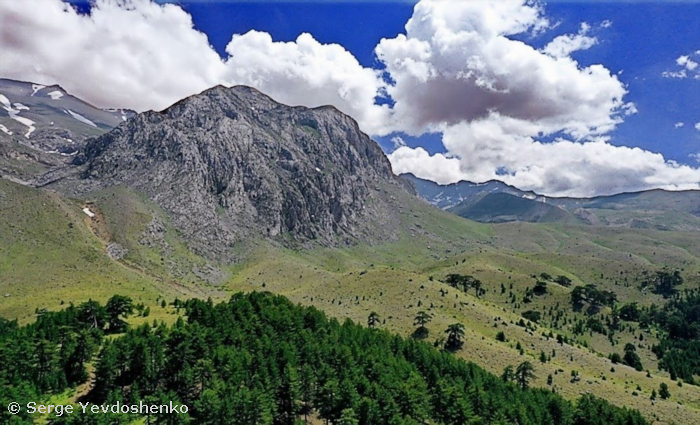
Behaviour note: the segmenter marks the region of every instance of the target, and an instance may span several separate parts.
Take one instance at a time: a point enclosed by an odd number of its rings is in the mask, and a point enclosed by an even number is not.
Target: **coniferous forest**
[[[178,304],[186,315],[170,327],[156,322],[129,330],[114,337],[104,335],[125,329],[120,315],[129,310],[128,299],[118,298],[103,306],[93,301],[55,313],[42,313],[34,324],[20,327],[14,322],[3,321],[0,325],[0,403],[46,399],[49,395],[87,380],[86,363],[93,362],[95,369],[95,384],[82,401],[165,404],[171,401],[189,406],[188,414],[165,414],[149,416],[146,423],[183,424],[296,424],[312,417],[333,424],[618,424],[647,424],[638,412],[619,408],[588,394],[573,403],[546,389],[524,389],[422,342],[397,336],[381,330],[365,328],[348,320],[341,324],[313,307],[296,306],[285,298],[267,293],[236,294],[228,302],[217,305],[197,299]],[[55,424],[127,424],[139,417],[127,414],[75,414],[49,419]],[[31,423],[29,416],[11,416],[2,411],[1,423]]]

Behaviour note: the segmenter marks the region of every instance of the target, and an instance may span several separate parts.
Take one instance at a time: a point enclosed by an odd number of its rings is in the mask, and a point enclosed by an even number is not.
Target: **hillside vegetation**
[[[114,339],[103,339],[103,333],[120,333],[126,324],[121,318],[133,311],[129,297],[115,296],[104,306],[92,302],[58,312],[43,314],[38,322],[21,329],[11,322],[0,322],[0,380],[0,401],[5,405],[12,401],[26,402],[47,393],[59,390],[88,378],[85,366],[102,343],[96,366],[94,388],[82,397],[81,402],[108,403],[117,400],[130,404],[183,404],[189,407],[186,414],[148,415],[148,422],[175,424],[294,424],[312,416],[338,424],[457,424],[478,423],[642,425],[647,423],[638,412],[617,408],[589,394],[572,403],[548,390],[529,389],[529,381],[535,369],[528,361],[521,364],[511,380],[507,375],[501,379],[472,364],[463,362],[422,342],[402,338],[383,331],[364,328],[347,320],[341,324],[313,308],[295,306],[284,298],[266,293],[235,294],[228,303],[218,304],[196,300],[174,304],[186,315],[171,326],[156,322],[139,326]],[[73,414],[50,419],[56,424],[123,424],[137,419],[139,415],[127,413]],[[28,415],[10,416],[3,411],[3,422],[32,423]],[[26,362],[30,358],[40,359],[40,369]],[[26,363],[26,367],[7,367]]]
[[[134,318],[133,326],[155,319],[173,324],[178,316],[160,302],[197,297],[224,300],[233,292],[266,290],[287,296],[294,302],[316,307],[341,321],[347,318],[364,324],[372,311],[379,316],[378,326],[407,337],[415,333],[414,319],[420,310],[431,314],[426,341],[431,344],[444,337],[446,327],[457,322],[465,326],[464,346],[454,354],[501,376],[505,368],[529,361],[537,367],[531,386],[552,389],[570,401],[589,391],[617,405],[639,409],[646,417],[668,423],[693,423],[700,415],[700,389],[686,382],[680,387],[652,349],[663,346],[667,329],[655,323],[643,328],[638,321],[625,321],[611,333],[612,307],[605,305],[592,315],[585,304],[578,312],[570,302],[573,289],[592,283],[601,290],[615,292],[617,308],[636,301],[640,307],[663,306],[670,300],[648,288],[648,277],[661,270],[678,271],[685,280],[676,290],[698,287],[700,242],[693,234],[647,229],[608,228],[582,225],[514,223],[492,225],[472,222],[430,207],[412,196],[397,200],[401,232],[395,242],[351,245],[341,248],[287,249],[261,239],[236,248],[234,265],[216,264],[190,251],[182,235],[169,222],[168,215],[144,197],[128,189],[116,187],[97,192],[86,201],[69,200],[54,194],[0,180],[0,205],[2,241],[0,263],[0,316],[26,323],[35,321],[37,309],[53,311],[91,299],[104,302],[116,293],[126,294],[151,309],[150,318]],[[609,360],[613,353],[624,357],[627,343],[633,344],[644,370]],[[450,287],[446,280],[450,274],[470,276],[481,282],[481,290]],[[650,400],[663,383],[670,389],[670,398]],[[86,206],[98,214],[92,220],[80,210]],[[534,292],[539,281],[545,281],[546,293]],[[571,280],[568,286],[555,282],[559,275]],[[532,312],[540,313],[539,324],[532,321]],[[116,243],[122,250],[111,250]]]

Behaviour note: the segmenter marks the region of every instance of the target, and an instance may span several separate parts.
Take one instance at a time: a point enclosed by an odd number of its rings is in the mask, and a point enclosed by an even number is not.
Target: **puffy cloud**
[[[696,130],[700,131],[700,122],[699,122],[697,123],[696,123],[694,127],[695,127]]]
[[[439,153],[431,156],[426,150],[420,147],[414,149],[404,146],[398,148],[388,156],[392,165],[394,173],[398,174],[411,173],[420,178],[432,180],[440,184],[447,184],[462,180],[467,179],[468,175],[460,170],[460,160],[456,158],[451,158]]]
[[[663,77],[668,78],[684,79],[690,77],[700,81],[700,71],[698,61],[700,57],[700,49],[688,55],[681,55],[676,60],[676,65],[680,68],[673,71],[664,71],[662,74]]]
[[[100,107],[124,107],[139,110],[162,109],[183,98],[218,84],[231,85],[244,84],[253,86],[285,103],[315,106],[330,104],[355,117],[367,132],[379,132],[384,124],[388,107],[375,105],[374,98],[382,92],[384,84],[378,72],[361,66],[354,56],[339,45],[323,45],[304,33],[294,43],[273,42],[269,34],[252,31],[243,35],[234,35],[226,50],[229,55],[224,61],[210,45],[206,35],[194,29],[191,16],[178,6],[170,4],[160,5],[149,0],[96,0],[89,14],[83,16],[62,0],[23,0],[0,2],[1,49],[0,76],[46,84],[59,83],[68,91]]]
[[[314,106],[331,104],[358,120],[364,130],[374,134],[381,133],[388,119],[388,106],[375,105],[375,99],[385,86],[379,71],[362,67],[355,57],[341,46],[336,44],[322,45],[309,34],[302,34],[293,42],[274,42],[268,33],[251,31],[243,35],[235,35],[225,50],[230,55],[226,63],[226,71],[223,78],[229,84],[242,84],[255,87],[281,102],[294,105],[299,104]]]
[[[383,39],[375,50],[394,83],[386,89],[394,102],[393,129],[415,135],[429,130],[438,131],[455,124],[481,119],[496,110],[501,117],[519,120],[537,132],[544,134],[563,132],[577,138],[608,132],[619,123],[623,114],[631,109],[622,100],[627,91],[615,75],[601,65],[583,67],[563,53],[593,43],[585,35],[558,38],[547,49],[550,55],[510,36],[541,31],[549,25],[539,4],[523,0],[505,0],[497,2],[475,1],[464,2],[432,0],[423,0],[416,5],[412,17],[406,25],[406,35],[400,35],[393,39]]]
[[[576,51],[589,49],[598,43],[598,39],[587,35],[592,27],[586,23],[582,23],[580,30],[577,34],[573,35],[569,34],[556,37],[542,49],[543,52],[557,58],[566,57]]]
[[[687,70],[691,71],[695,70],[698,66],[698,63],[691,60],[689,56],[681,56],[677,59],[676,63],[681,66],[685,67]]]
[[[46,84],[59,83],[68,91],[98,106],[107,107],[127,107],[139,110],[163,108],[183,97],[201,91],[218,83],[225,64],[209,45],[206,35],[193,29],[192,17],[179,7],[172,5],[158,5],[147,0],[96,0],[90,15],[79,15],[71,6],[59,0],[0,1],[1,54],[0,76]]]
[[[497,179],[525,190],[556,196],[591,196],[657,188],[673,190],[690,189],[700,189],[700,169],[690,167],[665,160],[662,155],[637,148],[615,146],[607,142],[605,138],[584,142],[559,139],[551,143],[540,142],[529,136],[516,136],[504,132],[503,127],[521,127],[522,123],[514,120],[505,126],[500,121],[504,118],[492,116],[487,118],[452,126],[445,131],[443,140],[450,157],[443,155],[430,156],[421,150],[404,147],[389,156],[395,172],[411,172],[422,177],[442,183],[452,183],[463,179],[480,182]]]
[[[676,122],[674,125],[675,128],[682,128],[685,124],[682,122]]]
[[[442,183],[464,179],[479,182],[498,179],[521,188],[551,195],[586,196],[660,187],[672,189],[698,188],[700,170],[667,161],[661,155],[638,149],[611,145],[606,135],[628,115],[636,112],[634,105],[625,103],[626,87],[602,65],[581,66],[569,56],[574,51],[591,47],[597,43],[588,24],[583,24],[578,34],[558,36],[540,51],[510,36],[542,31],[549,24],[538,4],[522,0],[457,2],[425,0],[416,5],[413,16],[406,26],[406,35],[381,41],[375,50],[394,83],[386,89],[395,102],[393,124],[396,129],[416,135],[431,129],[441,131],[446,153],[431,156],[423,149],[400,148],[388,156],[396,172],[408,172]],[[537,141],[544,136],[555,137],[555,142]],[[600,26],[605,29],[612,24],[605,22]]]

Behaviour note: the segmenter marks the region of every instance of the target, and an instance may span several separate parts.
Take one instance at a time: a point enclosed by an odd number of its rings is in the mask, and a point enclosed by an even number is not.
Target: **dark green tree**
[[[416,315],[414,319],[414,326],[418,326],[416,330],[414,331],[413,336],[416,339],[426,339],[429,335],[429,331],[426,326],[432,319],[432,315],[424,311],[419,311]]]
[[[134,308],[132,299],[129,296],[115,295],[108,300],[105,308],[108,316],[110,333],[120,333],[126,331],[127,323],[120,317],[127,317],[132,314]]]
[[[465,335],[465,329],[463,324],[459,323],[454,323],[456,324],[449,325],[445,332],[447,334],[447,338],[445,344],[445,349],[448,351],[453,352],[458,350],[462,348],[463,344],[463,339]]]
[[[516,369],[514,377],[516,382],[520,388],[524,390],[528,388],[530,380],[535,377],[534,371],[534,367],[529,361],[525,361],[519,365]]]

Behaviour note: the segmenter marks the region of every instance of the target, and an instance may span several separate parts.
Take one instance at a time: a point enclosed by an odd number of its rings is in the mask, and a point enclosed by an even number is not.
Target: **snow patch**
[[[10,135],[14,134],[5,126],[1,124],[0,125],[0,130],[9,135]]]
[[[69,109],[69,110],[65,111],[75,119],[85,124],[89,125],[93,127],[97,127],[97,125],[88,119],[81,115],[76,113]]]
[[[14,103],[14,108],[18,110],[30,110],[30,108],[25,105],[24,105],[20,103]]]
[[[34,126],[35,122],[27,118],[19,117],[20,109],[13,109],[9,100],[4,95],[0,94],[0,103],[2,103],[3,107],[7,112],[9,117],[15,120],[28,127],[28,130],[24,137],[29,139],[30,135],[37,129]]]
[[[82,211],[91,218],[95,217],[95,215],[90,209],[86,207],[87,208],[83,208]]]
[[[61,91],[56,90],[48,93],[46,94],[52,98],[52,100],[57,100],[61,99],[64,95]]]
[[[32,89],[33,91],[31,95],[32,97],[40,90],[46,87],[46,86],[38,84],[32,84]]]
[[[66,153],[60,152],[56,150],[52,150],[50,151],[45,151],[45,153],[50,154],[58,154],[62,156],[67,156],[65,157],[73,156],[77,154],[77,151],[72,153]]]
[[[28,131],[24,134],[25,138],[29,138],[30,136],[36,129],[34,126],[35,122],[27,118],[22,117],[18,116],[19,111],[12,109],[4,108],[7,110],[9,117],[15,120],[28,127]]]

